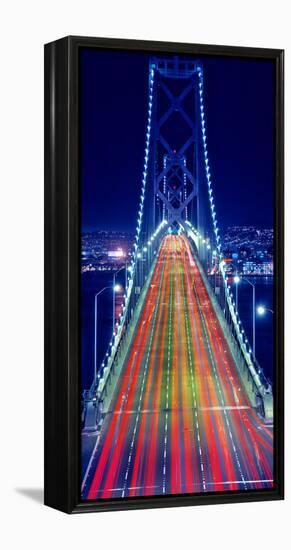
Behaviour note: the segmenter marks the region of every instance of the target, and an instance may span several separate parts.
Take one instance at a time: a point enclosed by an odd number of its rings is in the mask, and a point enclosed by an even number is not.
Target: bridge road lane
[[[185,270],[187,274],[191,273],[194,290],[196,294],[196,305],[199,311],[199,315],[195,313],[192,317],[195,320],[200,318],[204,331],[203,341],[208,349],[208,361],[204,361],[208,378],[207,391],[212,392],[211,406],[205,402],[205,393],[201,393],[201,400],[199,409],[205,423],[209,414],[212,421],[212,434],[220,439],[219,451],[223,458],[220,462],[221,467],[226,464],[235,467],[236,477],[229,480],[230,470],[226,477],[226,481],[220,482],[216,476],[215,490],[219,490],[219,485],[243,488],[262,488],[272,486],[272,473],[273,451],[272,431],[259,420],[255,412],[251,409],[241,383],[223,334],[208,296],[200,274],[192,256],[188,243],[184,239],[191,265],[194,261],[193,271]],[[261,437],[260,430],[264,431],[264,438]],[[201,361],[196,364],[201,369]],[[217,460],[212,460],[212,465],[217,463]],[[201,381],[205,377],[202,372]],[[223,437],[227,438],[223,445]],[[260,480],[269,480],[264,483]],[[209,484],[214,483],[210,479]]]
[[[133,340],[112,400],[111,411],[106,415],[89,469],[83,483],[82,497],[89,499],[164,494],[263,488],[272,486],[272,464],[273,448],[272,429],[266,427],[251,408],[242,386],[230,353],[186,237],[168,235],[164,239],[148,293]]]
[[[139,400],[144,393],[145,372],[148,368],[149,352],[149,346],[152,342],[158,316],[158,307],[167,282],[167,277],[162,275],[166,265],[164,258],[166,251],[166,245],[162,245],[160,254],[139,323],[134,336],[132,345],[112,401],[111,412],[107,414],[101,430],[100,439],[96,449],[96,455],[91,462],[91,467],[83,483],[84,488],[83,493],[87,491],[94,472],[93,487],[97,495],[103,495],[105,484],[107,493],[111,492],[110,496],[122,495],[130,453],[132,440],[136,423],[139,419],[138,406],[145,404]],[[118,487],[108,487],[108,479],[105,479],[109,469],[109,476],[116,475],[112,466],[113,454],[119,471],[123,462],[126,466],[126,470],[123,466],[124,476],[120,475]],[[143,420],[147,420],[146,411],[143,415]],[[155,359],[154,354],[151,354],[151,360]],[[123,436],[126,430],[127,438]],[[122,452],[119,448],[123,446]],[[96,461],[97,467],[95,471]],[[90,491],[92,492],[92,485]]]

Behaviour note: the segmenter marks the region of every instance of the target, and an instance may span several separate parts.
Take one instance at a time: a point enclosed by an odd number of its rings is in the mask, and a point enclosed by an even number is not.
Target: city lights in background
[[[120,247],[119,249],[112,251],[108,251],[108,257],[111,258],[123,258],[125,257],[125,253]]]

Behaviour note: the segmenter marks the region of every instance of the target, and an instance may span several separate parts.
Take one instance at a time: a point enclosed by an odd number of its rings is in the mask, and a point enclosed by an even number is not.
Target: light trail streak
[[[87,458],[89,463],[83,485],[83,499],[90,499],[213,491],[248,490],[273,487],[273,433],[271,427],[266,426],[251,406],[209,296],[187,239],[181,236],[167,235],[163,241],[149,288],[129,350],[113,395],[110,410],[105,418],[92,456]]]

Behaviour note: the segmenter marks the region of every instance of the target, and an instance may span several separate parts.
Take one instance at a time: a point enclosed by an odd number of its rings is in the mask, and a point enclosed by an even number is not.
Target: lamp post
[[[125,286],[127,289],[127,261],[124,266],[120,267],[113,275],[113,334],[115,331],[115,293],[120,291],[121,287],[119,284],[116,284],[116,275],[121,271],[124,269],[125,269],[125,276],[126,282]]]
[[[143,252],[146,256],[146,265],[145,269],[146,273],[145,279],[148,273],[148,267],[149,261],[148,254],[148,250],[147,246],[144,246],[143,248]],[[141,282],[144,283],[144,280]],[[142,261],[144,261],[143,259]]]
[[[238,284],[239,284],[241,280],[245,280],[252,288],[252,322],[253,328],[252,326],[253,334],[253,356],[255,360],[256,356],[255,358],[256,350],[256,329],[255,325],[256,309],[255,287],[255,285],[246,277],[240,277],[237,275],[234,276],[234,281],[236,285],[236,308],[238,311]]]
[[[149,265],[151,265],[152,261],[152,242],[149,240],[147,243],[148,251],[148,255]]]
[[[265,315],[266,312],[270,312],[270,313],[274,314],[274,311],[273,310],[262,305],[258,305],[256,310],[258,314],[258,315],[262,316]]]
[[[216,282],[217,276],[216,278],[217,272],[217,260],[216,255],[217,257],[216,250],[213,250],[212,253],[212,268],[214,271],[214,291],[216,295]]]
[[[142,281],[143,273],[142,264],[140,268],[140,262],[137,261],[137,265],[138,281],[140,288],[142,285]],[[138,251],[136,256],[137,260],[142,260],[142,254],[139,252]]]
[[[236,272],[236,274],[233,279],[235,284],[236,284],[236,308],[238,311],[238,285],[240,281],[240,277],[239,277]]]
[[[256,357],[256,343],[255,324],[255,314],[256,310],[255,301],[255,286],[249,279],[245,277],[244,280],[245,280],[252,286],[253,294],[253,316],[252,314],[253,320],[253,354],[254,360]]]
[[[98,305],[98,296],[106,290],[112,288],[109,286],[103,287],[100,291],[95,294],[95,303],[94,314],[95,312],[94,319],[94,387],[96,387],[97,369],[97,325]]]
[[[128,263],[126,260],[125,265],[125,289],[127,292],[128,284]]]

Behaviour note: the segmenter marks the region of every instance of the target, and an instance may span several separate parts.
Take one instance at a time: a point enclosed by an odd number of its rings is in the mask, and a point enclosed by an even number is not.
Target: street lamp
[[[273,314],[274,314],[274,311],[269,308],[264,307],[266,306],[260,305],[258,305],[256,310],[258,314],[258,315],[262,316],[266,314],[267,311]]]
[[[145,252],[146,258],[146,274],[148,274],[150,262],[150,247],[146,247],[146,245],[143,249],[144,254]]]
[[[236,274],[233,279],[233,280],[236,285],[236,310],[238,310],[238,284],[239,284],[241,280],[245,280],[252,288],[253,298],[252,303],[253,301],[252,323],[253,325],[253,356],[255,360],[256,345],[255,316],[256,310],[255,301],[256,303],[255,296],[255,285],[246,277],[240,277]],[[258,310],[257,308],[257,312],[259,313]]]
[[[140,264],[140,262],[137,262],[137,272],[138,276],[137,278],[138,286],[142,287],[143,271],[143,264]],[[137,252],[136,258],[138,259],[136,260],[142,260],[142,254],[141,252]]]
[[[236,286],[236,310],[238,310],[238,284],[239,284],[241,279],[240,278],[237,274],[236,274],[233,279]]]
[[[98,296],[106,290],[112,288],[109,286],[103,287],[100,291],[95,294],[95,305],[94,326],[94,387],[96,387],[97,369],[97,323],[98,303]]]
[[[152,242],[150,239],[147,243],[148,249],[148,254],[149,262],[151,265],[152,259]]]
[[[121,286],[120,284],[116,284],[116,275],[121,271],[124,269],[125,269],[125,276],[126,282],[125,286],[127,289],[127,263],[126,261],[125,265],[120,267],[117,271],[113,273],[113,334],[115,330],[115,293],[120,292],[122,287]]]
[[[207,264],[207,265],[209,272],[211,269],[211,258],[212,260],[211,252],[211,246],[208,241],[206,248]]]
[[[252,287],[253,293],[253,356],[255,360],[255,354],[256,350],[255,345],[256,347],[255,328],[255,318],[256,318],[255,314],[256,310],[255,303],[255,286],[249,279],[245,277],[244,280],[249,283]]]
[[[115,294],[121,291],[121,287],[122,288],[120,284],[115,284],[115,275],[113,275],[113,311],[113,335],[115,331],[115,309],[116,311],[115,304]]]

